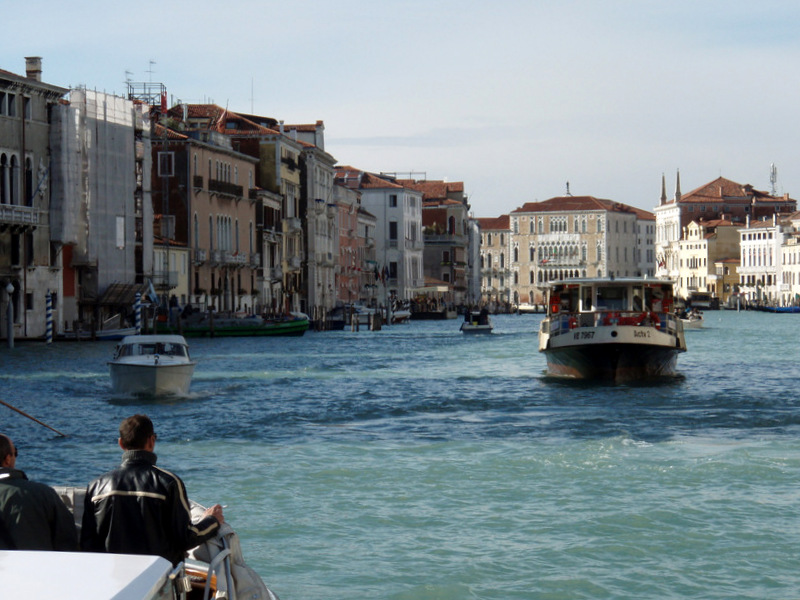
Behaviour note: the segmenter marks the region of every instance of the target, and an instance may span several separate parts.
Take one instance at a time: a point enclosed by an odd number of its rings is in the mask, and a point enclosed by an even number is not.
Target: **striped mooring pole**
[[[134,306],[135,312],[135,325],[137,334],[141,334],[141,293],[137,292],[135,296],[135,302]]]
[[[52,298],[52,293],[48,290],[46,297],[46,343],[51,344],[53,340],[53,321]]]

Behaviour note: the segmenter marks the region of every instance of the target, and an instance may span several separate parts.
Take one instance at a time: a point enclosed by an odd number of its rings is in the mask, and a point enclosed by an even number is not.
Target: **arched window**
[[[9,182],[9,175],[8,170],[9,166],[8,162],[8,158],[6,154],[0,154],[0,204],[9,204],[9,192],[8,188]]]
[[[33,206],[34,185],[33,170],[32,162],[30,158],[25,158],[25,205],[29,207]]]
[[[16,156],[12,155],[10,160],[9,177],[9,203],[13,205],[19,205],[19,163]]]

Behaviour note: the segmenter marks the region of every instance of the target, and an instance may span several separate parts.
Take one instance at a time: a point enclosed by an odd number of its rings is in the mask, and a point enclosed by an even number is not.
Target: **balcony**
[[[35,208],[15,205],[0,204],[0,232],[9,229],[15,233],[34,230],[39,225],[39,213]]]
[[[177,271],[170,271],[166,272],[162,271],[158,271],[153,274],[152,282],[155,288],[160,290],[173,289],[178,286],[179,274]]]
[[[302,231],[302,225],[300,219],[296,217],[291,217],[283,220],[282,223],[283,233],[293,233]]]
[[[239,268],[249,265],[249,261],[248,257],[246,253],[238,252],[233,252],[227,251],[224,258],[226,265],[233,266]]]
[[[208,188],[209,192],[215,193],[220,195],[240,198],[243,197],[244,190],[243,186],[219,180],[209,179],[208,184]]]
[[[282,280],[283,273],[281,267],[272,267],[269,271],[269,276],[272,281],[278,281]]]
[[[196,267],[205,263],[207,259],[208,253],[206,249],[195,248],[193,251],[193,262]]]
[[[203,189],[204,182],[203,180],[203,176],[200,176],[197,175],[193,176],[193,186],[195,190],[199,190]]]
[[[252,253],[250,256],[249,266],[252,268],[260,268],[261,264],[261,254],[259,253]]]
[[[286,258],[283,262],[285,272],[299,271],[301,267],[301,259],[299,255],[294,255]]]

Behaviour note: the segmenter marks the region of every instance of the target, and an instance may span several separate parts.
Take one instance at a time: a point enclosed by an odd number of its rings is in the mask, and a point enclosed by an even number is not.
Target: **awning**
[[[146,299],[149,288],[148,284],[134,284],[112,283],[105,291],[100,299],[97,303],[98,305],[113,306],[130,306],[134,304],[135,298],[137,292],[141,293],[142,299]]]

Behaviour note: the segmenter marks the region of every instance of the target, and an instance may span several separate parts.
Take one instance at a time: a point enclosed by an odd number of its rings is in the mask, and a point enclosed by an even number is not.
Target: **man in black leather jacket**
[[[0,434],[0,549],[11,550],[44,550],[73,551],[77,550],[77,535],[74,520],[68,509],[53,489],[45,484],[28,480],[24,472],[15,468],[18,451],[16,447],[8,436]]]
[[[81,531],[81,546],[84,551],[160,555],[176,565],[185,558],[186,551],[215,536],[224,519],[221,506],[217,504],[207,510],[199,523],[193,524],[184,484],[179,477],[156,466],[156,456],[153,452],[157,437],[151,420],[145,415],[134,415],[121,422],[119,444],[124,451],[121,466],[95,479],[87,487]]]

